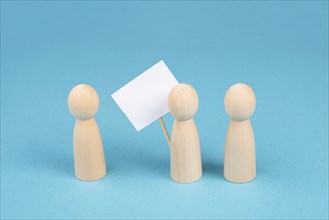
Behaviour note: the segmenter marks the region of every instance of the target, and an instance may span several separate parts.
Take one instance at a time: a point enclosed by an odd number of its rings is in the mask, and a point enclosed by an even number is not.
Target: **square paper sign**
[[[112,97],[137,130],[139,131],[164,115],[169,112],[167,98],[170,91],[174,86],[178,84],[177,80],[175,78],[162,59],[161,61],[156,64],[112,94]]]

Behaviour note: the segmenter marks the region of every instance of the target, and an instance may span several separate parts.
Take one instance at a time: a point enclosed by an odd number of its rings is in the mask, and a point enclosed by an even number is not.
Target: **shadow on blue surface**
[[[217,176],[223,177],[223,170],[224,168],[223,163],[217,163],[210,161],[203,161],[203,171],[204,175],[212,176],[217,177],[219,177]]]
[[[65,154],[65,151],[62,152],[58,146],[49,147],[49,146],[45,147],[46,144],[40,144],[39,147],[31,148],[30,151],[30,157],[31,161],[29,161],[29,165],[34,169],[38,169],[48,173],[46,175],[56,175],[70,177],[74,176],[74,164],[73,153],[70,155]]]

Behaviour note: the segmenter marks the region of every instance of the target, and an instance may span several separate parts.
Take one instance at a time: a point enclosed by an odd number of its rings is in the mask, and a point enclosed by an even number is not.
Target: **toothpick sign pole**
[[[162,117],[161,116],[159,120],[163,131],[163,132],[168,144],[168,145],[170,149],[171,143],[171,141],[168,133],[166,128]]]

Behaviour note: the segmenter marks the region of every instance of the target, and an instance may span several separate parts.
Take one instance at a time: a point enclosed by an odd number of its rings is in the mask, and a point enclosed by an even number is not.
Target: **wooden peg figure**
[[[170,91],[168,99],[169,110],[175,119],[172,130],[171,137],[171,143],[170,147],[171,155],[171,176],[174,181],[181,183],[191,183],[201,178],[202,174],[202,169],[199,138],[197,129],[193,118],[197,111],[198,107],[198,95],[192,86],[185,84],[179,84]]]
[[[255,144],[253,129],[249,119],[256,107],[256,98],[254,92],[248,85],[241,83],[237,83],[229,88],[225,96],[224,104],[226,111],[231,118],[231,120],[227,132],[225,147],[224,166],[224,177],[229,181],[237,183],[243,183],[248,182],[254,179],[256,175],[256,167]]]
[[[99,97],[95,89],[89,85],[85,84],[81,84],[74,87],[69,94],[68,99],[68,106],[71,113],[77,119],[75,124],[74,133],[74,152],[75,174],[77,178],[83,181],[94,181],[106,176],[106,165],[104,155],[103,145],[100,131],[94,116],[98,110],[99,106]]]

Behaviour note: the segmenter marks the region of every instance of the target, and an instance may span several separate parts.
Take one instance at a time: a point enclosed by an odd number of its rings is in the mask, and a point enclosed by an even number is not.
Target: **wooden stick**
[[[166,128],[162,117],[160,117],[160,120],[159,118],[161,126],[165,137],[167,141],[169,147],[169,149],[171,145],[171,141],[168,133]]]

